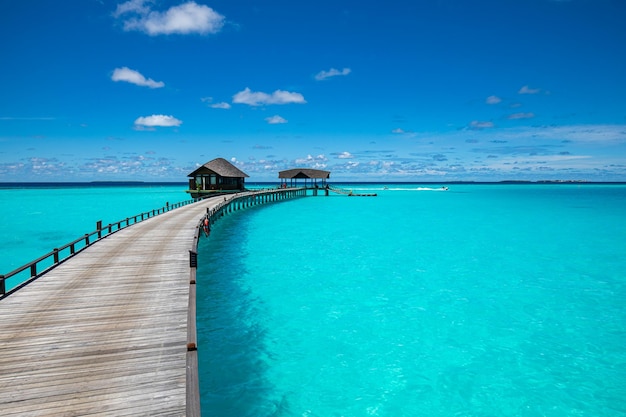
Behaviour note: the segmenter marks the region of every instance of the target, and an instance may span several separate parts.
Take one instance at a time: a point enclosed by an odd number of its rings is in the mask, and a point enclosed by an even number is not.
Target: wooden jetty
[[[351,190],[344,189],[328,184],[326,180],[330,178],[330,171],[307,168],[295,168],[282,171],[279,172],[279,178],[283,187],[288,187],[298,186],[298,181],[304,181],[304,187],[312,190],[314,196],[317,196],[320,191],[323,191],[325,196],[328,196],[330,191],[331,192],[348,196],[372,197],[377,196],[377,194],[371,193],[355,193]]]
[[[133,223],[126,219],[126,227],[110,225],[98,231],[95,240],[86,235],[87,246],[75,253],[75,242],[68,246],[71,253],[66,259],[59,259],[58,250],[48,255],[54,258],[54,265],[42,273],[37,273],[37,260],[21,269],[35,273],[29,284],[7,296],[4,292],[5,276],[0,276],[0,324],[0,415],[7,416],[191,416],[200,415],[195,324],[195,271],[197,264],[197,240],[204,218],[213,222],[226,213],[255,205],[306,195],[306,189],[283,189],[241,193],[209,198]]]

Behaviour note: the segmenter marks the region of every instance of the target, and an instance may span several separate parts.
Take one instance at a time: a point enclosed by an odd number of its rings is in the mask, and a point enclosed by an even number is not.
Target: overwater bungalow
[[[212,194],[239,192],[245,190],[245,178],[249,177],[248,175],[223,158],[216,158],[204,164],[189,174],[189,188],[188,192],[195,198]]]
[[[326,181],[330,176],[330,171],[319,170],[307,168],[296,168],[278,172],[282,187],[291,186],[297,186],[298,180],[304,179],[304,186],[314,188],[326,188]],[[321,182],[318,184],[318,179]]]

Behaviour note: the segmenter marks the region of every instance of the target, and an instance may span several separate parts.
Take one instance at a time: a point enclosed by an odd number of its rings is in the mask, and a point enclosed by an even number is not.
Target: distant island
[[[500,181],[500,183],[520,183],[524,184],[533,183],[586,183],[589,181],[583,180],[539,180],[535,181],[519,180],[503,180],[505,181]]]

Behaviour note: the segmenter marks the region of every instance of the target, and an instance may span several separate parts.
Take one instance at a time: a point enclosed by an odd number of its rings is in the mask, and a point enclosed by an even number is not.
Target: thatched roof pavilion
[[[245,188],[245,178],[249,177],[248,175],[223,158],[216,158],[199,167],[187,176],[190,178],[189,183],[190,190],[197,191],[207,191],[211,192],[218,191],[243,191]]]
[[[306,168],[297,168],[293,169],[285,170],[279,172],[279,179],[281,179],[281,184],[285,184],[289,181],[292,186],[295,180],[296,185],[298,179],[305,179],[305,187],[309,178],[311,181],[311,185],[317,186],[317,180],[320,179],[323,187],[326,183],[326,179],[330,178],[330,171],[321,170]]]

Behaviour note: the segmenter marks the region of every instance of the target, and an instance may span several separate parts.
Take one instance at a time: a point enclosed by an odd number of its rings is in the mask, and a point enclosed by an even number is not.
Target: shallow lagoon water
[[[209,240],[202,240],[199,274],[199,346],[203,410],[218,415],[247,416],[617,416],[626,414],[626,312],[622,304],[626,296],[626,261],[622,254],[626,241],[626,188],[619,186],[535,185],[456,185],[446,192],[419,186],[362,187],[363,192],[378,192],[377,198],[316,197],[278,203],[235,213],[216,225]]]
[[[3,220],[0,224],[0,273],[7,273],[53,250],[95,230],[97,221],[101,221],[105,225],[145,212],[165,206],[167,202],[172,203],[188,200],[190,196],[183,191],[187,188],[184,184],[146,184],[130,186],[107,186],[90,183],[59,184],[51,183],[42,184],[0,184],[0,216]]]
[[[626,186],[615,185],[451,185],[447,192],[416,184],[354,185],[344,185],[356,192],[377,192],[377,198],[308,197],[260,206],[229,214],[214,225],[210,239],[201,239],[198,278],[198,320],[202,405],[204,414],[231,416],[625,416],[626,408],[626,312],[622,304],[626,296]],[[107,223],[185,199],[184,185],[167,186],[77,188],[36,190],[0,190],[3,243],[1,261],[5,272],[93,230],[97,219]]]

